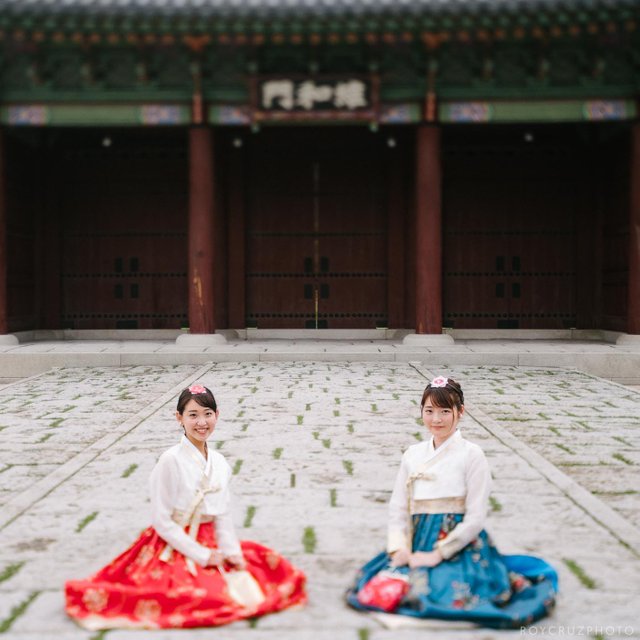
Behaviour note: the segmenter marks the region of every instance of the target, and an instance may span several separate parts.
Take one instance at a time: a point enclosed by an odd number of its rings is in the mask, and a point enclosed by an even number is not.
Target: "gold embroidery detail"
[[[140,600],[136,605],[134,612],[135,616],[142,619],[155,620],[161,616],[161,607],[157,600]]]
[[[88,589],[83,595],[83,602],[87,609],[92,612],[100,612],[106,607],[108,600],[108,595],[103,589]]]
[[[267,564],[271,570],[275,570],[279,565],[281,561],[280,557],[277,553],[273,552],[269,552],[266,556],[266,560]]]

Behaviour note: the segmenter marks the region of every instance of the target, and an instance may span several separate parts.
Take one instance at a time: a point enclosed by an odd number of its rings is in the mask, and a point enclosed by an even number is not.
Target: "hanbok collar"
[[[434,446],[434,437],[432,436],[429,441],[428,446],[426,460],[427,461],[431,459],[436,456],[440,455],[443,451],[450,447],[455,443],[460,441],[462,437],[459,427],[455,429],[457,430],[442,444],[436,448]]]
[[[212,456],[208,455],[206,459],[194,444],[188,439],[186,435],[183,435],[181,439],[181,446],[186,453],[195,461],[203,472],[208,473],[211,463]]]

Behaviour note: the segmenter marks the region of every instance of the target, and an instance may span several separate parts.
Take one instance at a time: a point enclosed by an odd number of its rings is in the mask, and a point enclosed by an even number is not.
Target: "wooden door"
[[[61,324],[64,328],[85,329],[145,329],[178,328],[187,325],[187,199],[186,140],[183,132],[149,132],[113,131],[65,132],[58,141],[56,151],[63,183],[57,185],[62,229]]]
[[[464,140],[459,134],[451,136],[445,146],[443,198],[444,245],[443,258],[444,325],[456,328],[563,328],[575,326],[575,229],[578,194],[579,163],[570,141],[543,132],[531,145],[511,129],[499,132],[492,130],[477,134],[467,132]]]
[[[247,295],[247,325],[262,328],[370,328],[387,325],[387,265],[385,187],[382,157],[377,137],[363,129],[340,128],[336,129],[278,129],[259,134],[252,143],[249,171],[250,194],[248,208]]]

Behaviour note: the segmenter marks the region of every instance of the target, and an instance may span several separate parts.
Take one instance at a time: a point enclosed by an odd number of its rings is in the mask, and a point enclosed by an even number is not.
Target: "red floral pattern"
[[[89,579],[66,582],[65,589],[67,614],[88,629],[194,627],[226,624],[242,618],[259,616],[306,602],[305,575],[273,550],[251,541],[242,541],[241,545],[248,569],[259,584],[265,595],[265,601],[255,609],[245,609],[230,598],[223,578],[217,568],[196,566],[196,576],[189,574],[184,557],[175,550],[167,563],[158,558],[166,545],[151,526],[123,553]],[[200,526],[197,541],[210,548],[216,548],[214,523],[205,523]]]

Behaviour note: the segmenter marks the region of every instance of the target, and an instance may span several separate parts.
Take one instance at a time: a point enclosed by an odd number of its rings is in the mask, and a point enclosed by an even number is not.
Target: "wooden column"
[[[6,189],[4,161],[5,163],[5,155],[4,132],[0,128],[0,335],[8,333],[8,314],[7,281],[8,267],[7,244],[6,240],[7,230]]]
[[[210,129],[202,127],[195,127],[189,130],[189,181],[188,272],[189,325],[191,334],[210,334],[215,332],[214,309],[214,243],[215,213],[213,150],[213,135]]]
[[[431,125],[419,127],[417,133],[416,156],[416,292],[416,334],[442,334],[442,242],[440,128]]]
[[[631,130],[630,171],[630,192],[629,233],[629,260],[627,322],[627,331],[631,334],[640,334],[640,124],[634,123]]]

